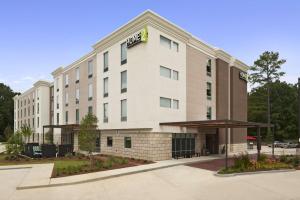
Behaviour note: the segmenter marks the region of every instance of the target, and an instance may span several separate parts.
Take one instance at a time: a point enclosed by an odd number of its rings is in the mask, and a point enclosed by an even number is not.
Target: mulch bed
[[[198,162],[190,164],[187,164],[187,166],[203,169],[213,171],[217,171],[222,168],[225,167],[225,159],[215,159],[217,160],[213,160],[202,162]],[[228,158],[228,166],[232,166],[234,163],[234,162],[233,158]]]

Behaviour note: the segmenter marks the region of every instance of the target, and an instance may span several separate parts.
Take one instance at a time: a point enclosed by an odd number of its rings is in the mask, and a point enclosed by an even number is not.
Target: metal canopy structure
[[[172,122],[164,122],[160,123],[160,125],[173,126],[177,126],[191,128],[262,128],[273,127],[273,125],[271,124],[262,123],[252,122],[241,121],[233,120],[203,120],[201,121],[192,121]]]
[[[74,130],[74,129],[79,127],[79,124],[67,124],[65,125],[44,125],[43,128],[43,145],[45,142],[45,128],[47,128],[51,129],[51,133],[53,136],[53,130],[54,128],[67,129]],[[62,141],[62,136],[61,138],[61,143]]]
[[[274,126],[275,125],[271,124],[252,122],[233,120],[223,119],[225,120],[212,120],[192,121],[170,122],[163,122],[159,124],[162,126],[176,126],[188,128],[209,129],[221,129],[219,128],[225,129],[225,166],[227,169],[228,165],[228,129],[235,128],[256,128],[257,130],[257,150],[258,158],[260,155],[261,146],[261,142],[260,129],[263,128],[269,128],[269,127],[273,129],[273,138],[272,153],[274,157]]]

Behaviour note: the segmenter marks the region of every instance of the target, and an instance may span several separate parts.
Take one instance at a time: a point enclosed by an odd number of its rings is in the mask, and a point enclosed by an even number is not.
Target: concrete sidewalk
[[[220,156],[204,156],[202,157],[189,158],[173,160],[158,161],[152,164],[149,164],[131,167],[117,169],[98,172],[76,175],[66,177],[56,178],[51,178],[52,168],[53,170],[53,164],[32,165],[32,167],[30,171],[19,186],[16,188],[19,190],[38,188],[50,187],[79,184],[112,178],[122,176],[144,172],[165,168],[170,167],[198,162],[202,162],[215,159],[220,159]]]

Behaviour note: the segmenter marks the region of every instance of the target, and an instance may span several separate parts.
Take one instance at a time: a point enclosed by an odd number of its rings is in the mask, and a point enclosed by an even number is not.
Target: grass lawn
[[[121,168],[134,166],[151,163],[151,162],[143,160],[138,160],[134,159],[117,157],[113,156],[98,155],[93,157],[93,166],[88,158],[88,157],[82,155],[80,156],[63,157],[55,158],[28,159],[22,158],[18,160],[8,160],[4,158],[8,155],[0,154],[0,166],[9,165],[16,165],[33,164],[54,163],[54,166],[52,174],[52,178],[59,177],[87,173],[107,170]]]

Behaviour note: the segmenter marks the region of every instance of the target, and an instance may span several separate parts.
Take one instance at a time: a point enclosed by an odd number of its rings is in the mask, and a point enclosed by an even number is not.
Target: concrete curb
[[[6,168],[0,168],[0,172],[2,170],[11,170],[22,169],[26,169],[33,168],[29,166],[27,167],[14,167],[8,168],[10,167]]]
[[[66,183],[56,183],[50,184],[52,183],[42,185],[26,186],[19,186],[15,188],[18,190],[22,190],[31,189],[42,188],[53,187],[62,186],[75,185],[85,183],[94,182],[96,181],[109,179],[123,176],[135,174],[162,169],[166,168],[173,167],[177,166],[190,164],[198,162],[205,162],[209,160],[194,160],[196,161],[191,161],[182,163],[178,163],[169,165],[161,166],[145,169],[138,170],[134,171],[126,172],[123,173],[110,175],[96,178],[87,179],[79,181],[75,181]],[[217,159],[219,158],[214,158],[212,159],[208,159],[211,160]]]
[[[219,171],[217,171],[217,172],[213,174],[218,177],[232,177],[236,176],[249,175],[261,174],[266,173],[276,173],[289,172],[293,172],[297,170],[295,169],[282,169],[280,170],[269,170],[261,171],[249,172],[239,173],[223,174],[219,174]]]

